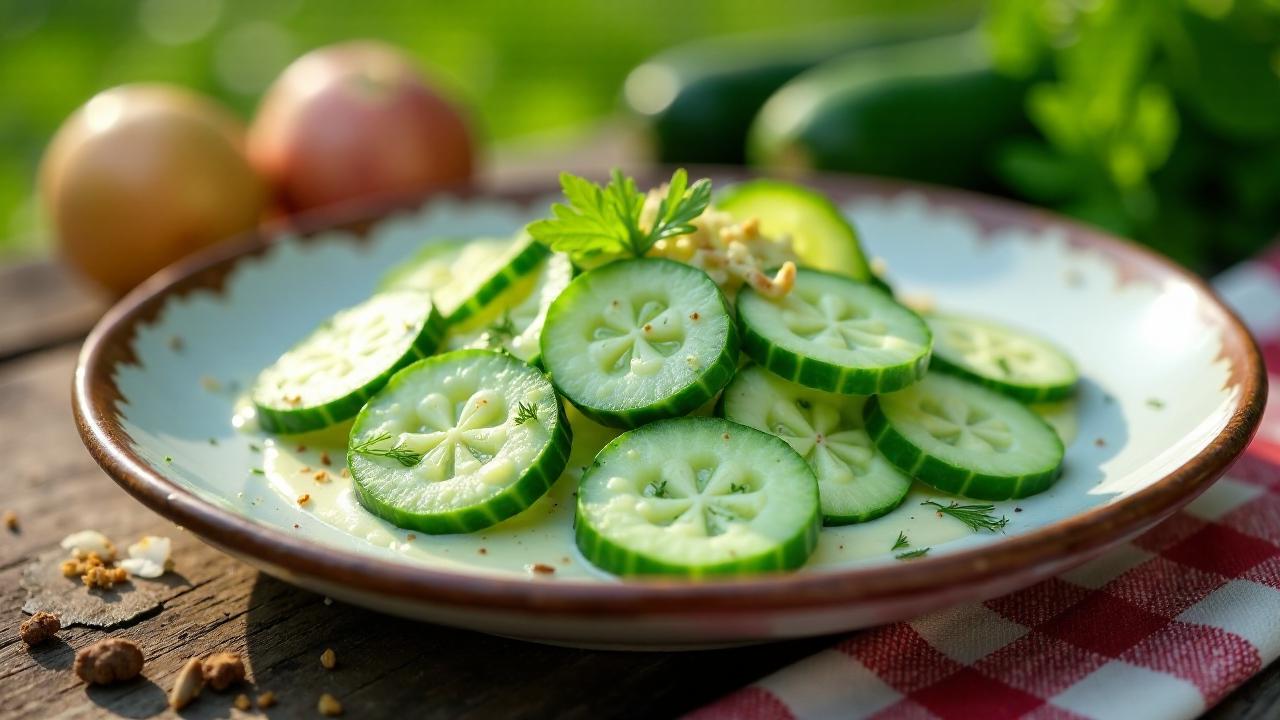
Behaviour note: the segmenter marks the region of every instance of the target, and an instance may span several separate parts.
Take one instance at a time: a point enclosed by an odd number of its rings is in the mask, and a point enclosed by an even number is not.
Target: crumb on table
[[[19,634],[22,641],[29,646],[36,646],[54,637],[61,628],[59,616],[49,612],[40,611],[20,624]]]
[[[233,685],[244,681],[246,674],[244,664],[238,654],[229,652],[219,652],[204,658],[201,665],[204,681],[216,690],[223,690]]]
[[[277,701],[275,693],[272,691],[266,691],[259,694],[256,700],[257,707],[260,709],[267,709],[275,706]]]
[[[333,670],[336,665],[336,654],[332,648],[326,648],[320,656],[320,662],[323,668],[327,670]]]
[[[182,710],[199,696],[204,686],[204,680],[201,660],[198,656],[188,659],[178,674],[173,687],[167,697],[168,706],[175,711]]]
[[[320,713],[327,717],[334,717],[342,715],[343,709],[341,702],[335,697],[328,693],[322,693],[317,704],[317,708]]]
[[[0,523],[2,523],[6,529],[12,532],[16,532],[20,527],[18,515],[14,510],[6,510],[0,517]]]
[[[107,638],[80,650],[76,655],[73,668],[75,674],[86,683],[104,685],[130,680],[140,674],[144,664],[144,656],[138,646],[132,642],[121,638]]]

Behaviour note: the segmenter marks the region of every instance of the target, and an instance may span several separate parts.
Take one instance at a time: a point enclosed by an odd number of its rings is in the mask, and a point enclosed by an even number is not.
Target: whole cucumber
[[[998,189],[994,169],[996,146],[1007,138],[1033,132],[1024,112],[1024,95],[1030,81],[1005,77],[995,72],[976,32],[856,52],[819,66],[791,80],[768,99],[751,127],[747,153],[752,163],[780,171],[831,170],[890,176],[979,189]]]
[[[904,18],[893,20],[862,20],[819,29],[715,38],[667,49],[634,69],[627,78],[623,100],[628,109],[642,120],[654,142],[657,158],[663,162],[742,163],[748,128],[757,111],[774,91],[801,73],[825,61],[855,50],[953,33],[972,25],[975,19],[968,13],[950,18]]]

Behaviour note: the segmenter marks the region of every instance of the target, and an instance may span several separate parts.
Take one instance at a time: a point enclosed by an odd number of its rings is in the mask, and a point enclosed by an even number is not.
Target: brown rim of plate
[[[114,366],[136,360],[130,345],[137,327],[154,319],[169,297],[203,289],[219,290],[229,271],[240,259],[262,253],[283,228],[304,234],[333,227],[361,227],[395,209],[412,206],[411,198],[385,199],[321,211],[220,244],[162,270],[122,299],[97,324],[82,347],[73,387],[73,408],[80,435],[93,457],[118,484],[152,510],[232,552],[254,557],[276,568],[364,591],[442,605],[494,610],[522,610],[607,617],[614,616],[803,609],[829,605],[893,601],[966,584],[982,584],[1072,559],[1083,559],[1166,518],[1216,480],[1244,450],[1258,427],[1265,402],[1267,379],[1258,348],[1244,325],[1201,279],[1150,250],[1042,210],[971,193],[890,180],[815,174],[804,180],[841,203],[861,197],[889,198],[909,192],[924,195],[932,206],[960,210],[976,221],[986,234],[998,229],[1060,229],[1072,244],[1099,252],[1120,268],[1122,280],[1176,278],[1197,288],[1199,312],[1223,331],[1222,356],[1231,363],[1229,385],[1239,388],[1238,405],[1226,425],[1204,450],[1150,486],[1126,498],[990,545],[916,560],[909,563],[697,583],[655,580],[608,583],[492,577],[459,574],[374,558],[301,539],[210,504],[156,472],[134,452],[115,409],[121,394],[114,381]],[[487,196],[525,203],[555,193],[553,186],[501,191],[459,190],[461,196]],[[730,179],[749,177],[742,169],[694,167],[693,175]],[[655,178],[661,169],[641,172]]]

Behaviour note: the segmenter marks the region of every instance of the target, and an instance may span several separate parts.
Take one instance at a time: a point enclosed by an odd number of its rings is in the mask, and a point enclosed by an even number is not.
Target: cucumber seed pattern
[[[441,393],[430,393],[410,411],[416,418],[417,432],[401,432],[396,445],[423,455],[423,460],[415,467],[416,475],[434,483],[463,475],[475,475],[500,452],[508,437],[508,419],[511,413],[503,396],[489,389],[479,389],[462,402],[456,403]],[[410,426],[416,424],[410,419]]]
[[[642,500],[635,507],[644,519],[657,526],[677,528],[690,535],[708,537],[724,534],[733,522],[749,522],[760,513],[767,501],[759,483],[747,468],[733,462],[721,462],[712,467],[693,464],[685,458],[667,460],[661,467],[658,479],[646,484],[641,491]]]
[[[657,298],[638,303],[639,307],[628,298],[613,298],[603,309],[589,339],[588,351],[594,363],[606,374],[624,374],[628,372],[642,376],[651,376],[661,370],[667,358],[678,351],[684,343],[685,333],[682,315]]]
[[[798,336],[815,343],[839,350],[859,350],[870,349],[899,351],[904,355],[920,351],[920,345],[892,334],[886,321],[872,315],[868,308],[862,307],[843,297],[826,293],[808,293],[801,290],[793,293],[782,302],[784,322],[789,330]]]
[[[949,396],[936,397],[927,395],[920,398],[919,408],[921,412],[920,421],[924,429],[937,440],[959,449],[980,452],[1007,452],[1013,446],[1013,434],[1009,425],[1003,420],[984,409],[969,404],[959,397]]]
[[[1008,379],[1035,378],[1043,355],[1036,346],[1016,336],[996,332],[974,325],[962,325],[938,322],[931,324],[936,334],[935,343],[958,354],[977,371]]]
[[[862,427],[847,428],[851,419],[861,420],[860,410],[842,418],[840,409],[826,402],[801,398],[792,401],[780,397],[773,402],[766,416],[769,430],[784,440],[807,461],[823,481],[850,481],[869,472],[874,454],[870,438]]]

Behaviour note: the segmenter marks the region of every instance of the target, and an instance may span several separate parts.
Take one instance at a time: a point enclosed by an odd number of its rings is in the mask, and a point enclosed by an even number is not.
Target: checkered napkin
[[[851,635],[830,648],[764,678],[691,714],[695,720],[813,718],[1122,718],[1194,718],[1280,655],[1280,407],[1270,402],[1260,433],[1244,457],[1217,483],[1177,515],[1138,538],[1074,570],[1011,595]],[[1215,286],[1257,335],[1272,374],[1280,377],[1280,254],[1280,250],[1219,276]]]

